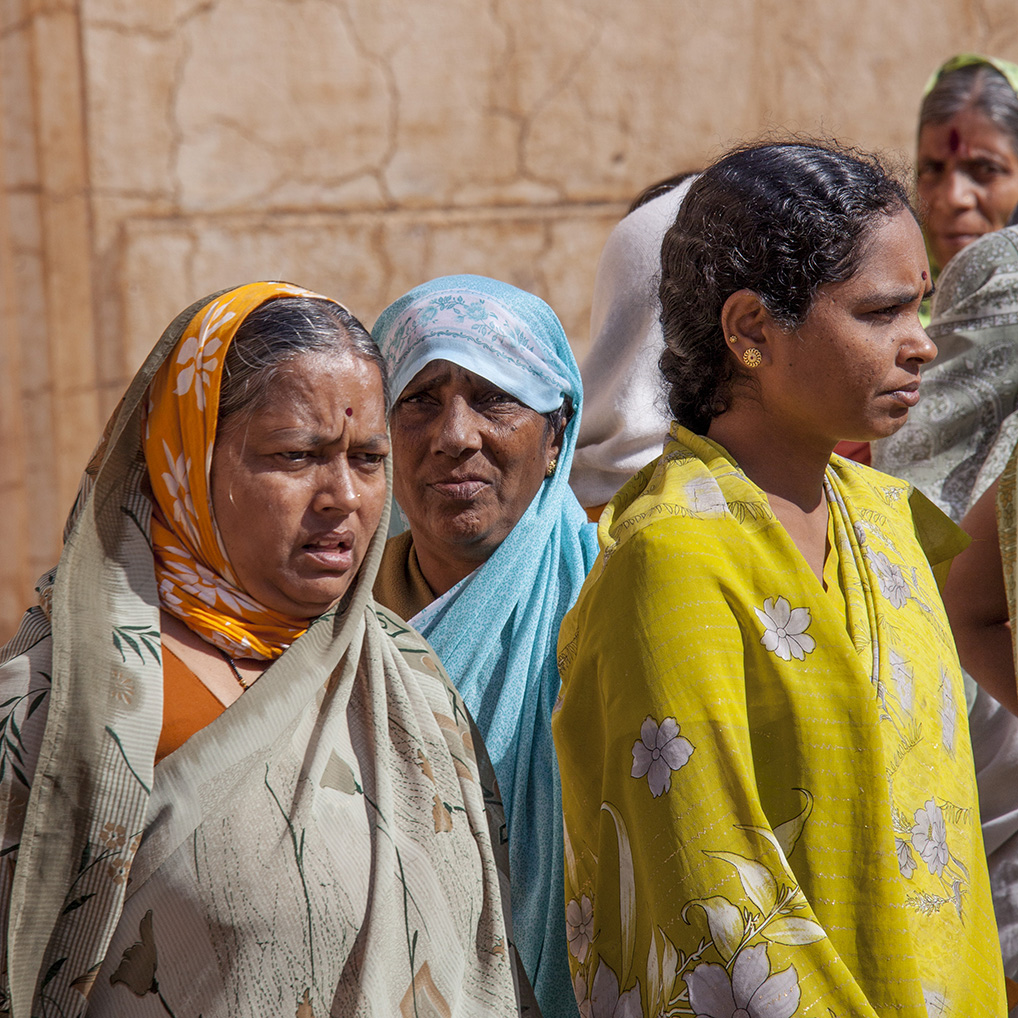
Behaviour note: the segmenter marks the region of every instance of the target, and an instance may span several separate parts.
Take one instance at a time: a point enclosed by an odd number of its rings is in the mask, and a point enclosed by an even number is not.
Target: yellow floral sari
[[[600,521],[601,556],[562,629],[559,646],[563,688],[554,726],[562,777],[566,835],[567,932],[577,998],[588,1015],[695,1015],[719,1018],[1003,1016],[1003,979],[983,852],[961,674],[933,572],[965,544],[962,533],[908,485],[847,460],[834,457],[825,478],[832,547],[821,586],[757,488],[722,448],[675,425],[664,455],[620,490]]]

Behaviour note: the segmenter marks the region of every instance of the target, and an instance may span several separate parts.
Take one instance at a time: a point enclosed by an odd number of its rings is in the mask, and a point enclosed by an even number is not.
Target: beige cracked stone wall
[[[770,131],[821,132],[908,160],[920,88],[933,66],[950,53],[969,48],[1018,59],[1018,25],[1012,0],[806,2],[802,0],[115,0],[0,0],[0,639],[10,633],[38,575],[56,559],[63,517],[94,439],[131,375],[170,317],[195,298],[220,287],[258,277],[284,277],[342,298],[369,324],[386,303],[419,281],[450,271],[479,271],[536,291],[557,309],[578,354],[585,350],[591,282],[601,244],[633,194],[657,178],[703,164],[734,140]]]

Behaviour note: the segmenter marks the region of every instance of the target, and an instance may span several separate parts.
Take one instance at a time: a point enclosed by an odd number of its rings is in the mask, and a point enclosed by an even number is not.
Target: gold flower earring
[[[745,365],[750,368],[758,368],[762,362],[762,355],[759,349],[750,346],[743,354],[742,358]]]

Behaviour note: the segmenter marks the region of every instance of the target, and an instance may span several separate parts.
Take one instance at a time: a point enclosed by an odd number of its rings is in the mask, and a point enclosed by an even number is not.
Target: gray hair
[[[347,352],[374,365],[380,373],[386,413],[390,410],[386,366],[378,348],[361,322],[343,307],[327,300],[295,296],[275,298],[252,311],[238,328],[225,358],[220,395],[217,430],[221,430],[225,421],[239,414],[251,414],[266,405],[279,370],[286,362],[306,354],[334,354]]]
[[[989,64],[971,64],[942,74],[923,100],[920,110],[918,129],[920,133],[925,126],[944,124],[963,110],[972,109],[982,113],[999,130],[1006,135],[1014,152],[1018,156],[1018,95],[1004,76]]]

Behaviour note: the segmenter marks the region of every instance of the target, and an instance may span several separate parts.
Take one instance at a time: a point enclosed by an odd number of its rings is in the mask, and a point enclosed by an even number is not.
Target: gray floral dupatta
[[[3,950],[0,1011],[16,1016],[134,1015],[139,1016],[509,1015],[517,1013],[499,885],[470,730],[461,701],[423,639],[369,598],[387,527],[384,518],[355,584],[341,608],[319,618],[232,707],[157,766],[152,765],[162,720],[162,678],[157,595],[148,540],[149,505],[140,446],[141,405],[153,373],[205,299],[177,317],[135,379],[86,478],[53,585],[0,658],[0,946]]]

